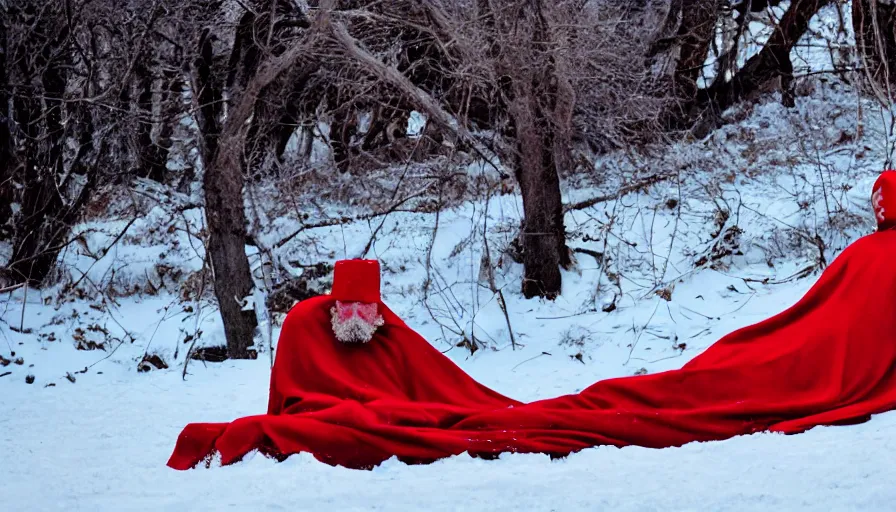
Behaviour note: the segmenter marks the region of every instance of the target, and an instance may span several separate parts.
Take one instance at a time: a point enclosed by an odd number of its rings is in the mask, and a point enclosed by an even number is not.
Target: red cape
[[[425,446],[428,441],[415,436],[415,427],[446,428],[477,412],[521,404],[478,383],[409,327],[380,301],[379,309],[385,321],[367,344],[346,344],[336,340],[330,322],[330,310],[337,301],[328,295],[302,301],[289,312],[282,328],[271,378],[268,414],[245,418],[229,423],[204,423],[188,425],[181,434],[168,465],[176,469],[189,469],[217,450],[225,464],[236,461],[254,448],[277,458],[304,451],[310,452],[323,461],[355,467],[371,466],[397,454],[410,460],[433,458]],[[453,443],[449,452],[437,451],[442,455],[464,452],[465,443]],[[406,435],[410,440],[402,444],[398,439]],[[380,428],[390,430],[386,435]]]
[[[253,449],[278,458],[307,451],[323,462],[357,468],[370,467],[393,456],[408,462],[426,462],[465,452],[483,457],[503,452],[533,452],[563,455],[596,445],[668,447],[695,441],[717,440],[760,431],[798,433],[814,426],[862,422],[874,414],[896,408],[896,313],[893,297],[896,279],[892,258],[896,253],[896,230],[865,236],[844,251],[797,304],[777,316],[727,335],[680,369],[657,374],[604,380],[578,393],[523,405],[478,384],[386,309],[386,324],[369,344],[356,346],[335,341],[327,319],[333,299],[322,296],[299,304],[286,318],[272,375],[269,414],[240,419],[230,424],[190,424],[184,429],[168,464],[175,469],[188,469],[218,450],[225,464],[234,462]]]

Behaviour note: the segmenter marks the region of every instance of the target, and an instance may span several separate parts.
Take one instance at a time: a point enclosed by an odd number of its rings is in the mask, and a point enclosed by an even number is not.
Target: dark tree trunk
[[[744,67],[740,69],[730,81],[720,82],[701,92],[700,103],[705,106],[723,110],[757,92],[771,81],[779,79],[785,103],[792,103],[792,98],[790,90],[793,77],[793,68],[790,58],[790,54],[794,46],[807,31],[811,18],[831,0],[793,0],[772,34],[761,51],[749,59]]]
[[[725,82],[728,76],[736,74],[738,62],[737,61],[741,46],[741,40],[746,30],[752,19],[751,17],[753,5],[753,0],[744,0],[737,5],[735,10],[740,13],[737,19],[737,24],[733,34],[730,36],[730,46],[726,46],[728,41],[723,41],[722,45],[725,49],[718,57],[715,66],[715,77],[710,87],[718,87],[718,84]]]
[[[354,113],[354,105],[353,101],[342,102],[337,87],[329,87],[326,92],[328,105],[332,110],[332,121],[330,125],[329,139],[335,165],[339,171],[346,173],[349,169],[351,157],[351,141],[357,130],[357,123]]]
[[[214,36],[209,29],[206,29],[200,38],[197,58],[194,64],[193,91],[197,98],[195,114],[200,136],[202,158],[206,165],[213,160],[217,152],[220,133],[219,117],[221,116],[223,108],[223,82],[216,71],[213,41]]]
[[[173,70],[166,70],[161,73],[162,83],[162,90],[158,97],[158,119],[154,114],[155,100],[153,92],[153,86],[157,78],[149,68],[139,64],[135,70],[140,92],[138,99],[138,138],[140,175],[163,184],[167,175],[167,165],[171,148],[173,144],[172,137],[177,116],[181,109],[181,95],[184,83],[178,73]],[[154,128],[157,128],[156,136],[152,137]],[[153,64],[159,67],[158,61]]]
[[[54,266],[76,213],[67,207],[56,180],[64,174],[63,149],[66,133],[62,112],[66,81],[65,71],[67,63],[62,61],[68,55],[63,48],[68,33],[63,29],[56,34],[45,33],[50,27],[44,27],[31,35],[45,44],[34,60],[34,68],[29,68],[25,59],[18,58],[23,84],[13,108],[15,121],[25,138],[23,154],[17,159],[19,163],[17,180],[24,186],[19,195],[20,210],[15,220],[15,232],[13,238],[13,250],[8,269],[11,278],[18,282],[27,282],[37,286],[46,278]],[[93,184],[88,179],[87,188]]]
[[[295,132],[300,129],[305,131],[304,135],[311,136],[311,131],[309,127],[309,120],[315,118],[315,111],[320,101],[319,96],[308,94],[307,88],[310,78],[319,68],[319,62],[314,61],[307,64],[300,70],[291,74],[287,93],[283,102],[278,108],[276,124],[270,130],[271,145],[275,156],[282,162],[289,141]],[[310,138],[305,138],[306,144],[311,144]]]
[[[94,151],[93,135],[95,130],[88,112],[76,108],[70,113],[72,118],[67,124],[70,128],[79,130],[78,139],[79,146],[75,156],[70,163],[70,173],[87,178],[76,195],[68,201],[64,200],[55,182],[56,176],[41,173],[35,169],[34,162],[39,160],[31,155],[25,157],[25,186],[20,200],[26,214],[19,217],[14,245],[14,251],[8,267],[12,278],[19,282],[28,282],[36,286],[42,283],[54,267],[60,252],[65,246],[72,227],[81,211],[87,204],[96,186],[98,178],[97,164],[101,151]],[[51,158],[62,149],[52,145],[50,149]],[[87,166],[88,155],[93,156],[93,165]],[[59,139],[64,140],[65,136],[60,134]],[[33,181],[26,177],[33,176]]]
[[[284,107],[273,133],[275,157],[282,161],[288,145],[289,141],[298,128],[305,128],[299,124],[302,122],[302,113],[299,102],[297,97],[291,96]],[[310,143],[306,140],[306,144]]]
[[[684,0],[670,0],[669,9],[662,23],[659,28],[653,36],[653,39],[648,49],[647,54],[648,59],[667,51],[678,42],[677,36],[680,23],[679,17],[681,16]]]
[[[250,295],[254,285],[245,249],[247,233],[242,189],[244,182],[242,163],[242,149],[229,146],[233,141],[224,140],[220,123],[224,80],[217,68],[211,33],[205,32],[199,43],[199,56],[194,69],[194,87],[199,91],[197,115],[202,141],[202,152],[204,167],[203,185],[208,229],[208,252],[213,273],[215,293],[224,326],[228,356],[232,359],[254,358],[255,353],[251,351],[257,321],[253,310],[243,311],[243,299]]]
[[[506,71],[510,80],[506,87],[510,115],[515,132],[516,152],[516,176],[521,188],[524,216],[520,238],[524,271],[522,292],[527,299],[538,296],[553,299],[560,295],[562,286],[561,268],[569,267],[570,261],[563,218],[563,209],[560,188],[560,171],[571,162],[568,134],[571,126],[574,103],[574,93],[553,55],[553,42],[541,0],[537,0],[519,7],[519,22],[530,24],[533,28],[530,39],[516,42],[525,50],[505,48],[502,58],[508,59]],[[532,64],[517,63],[516,58],[523,58]]]
[[[256,73],[263,56],[267,53],[277,53],[283,50],[283,45],[292,30],[309,26],[306,18],[289,2],[282,0],[253,0],[254,10],[241,16],[230,57],[227,87],[231,89],[244,88]],[[278,98],[278,102],[264,101],[257,103],[247,138],[246,162],[248,175],[254,178],[260,177],[259,171],[266,171],[265,164],[270,162],[269,156],[275,156],[281,163],[288,141],[299,125],[302,105],[299,98],[310,75],[318,66],[305,66],[289,74],[288,79],[271,85],[264,94],[271,98]],[[271,23],[272,15],[276,21]]]
[[[697,82],[701,74],[715,30],[718,17],[718,2],[714,0],[705,0],[686,6],[682,11],[682,21],[679,27],[678,34],[681,43],[680,56],[675,73],[675,84],[678,89],[675,93],[684,98],[695,98],[698,86]]]
[[[66,234],[65,226],[53,214],[62,210],[62,203],[51,182],[52,178],[36,169],[34,164],[31,160],[25,162],[23,175],[26,180],[20,198],[21,210],[17,221],[13,241],[13,250],[8,269],[11,278],[17,283],[26,282],[36,286],[49,274],[54,265],[60,249],[59,243],[53,246],[54,233]]]
[[[153,114],[154,99],[153,90],[153,85],[155,78],[150,70],[144,65],[141,58],[141,63],[135,68],[135,75],[140,90],[137,103],[137,140],[139,151],[139,175],[160,183],[164,183],[170,142],[171,123],[162,116],[159,133],[157,140],[153,140],[152,133],[154,127]],[[164,115],[164,110],[160,108],[160,113]]]
[[[175,73],[166,73],[166,86],[161,99],[161,109],[160,126],[156,141],[153,147],[152,157],[157,166],[157,172],[161,174],[164,180],[164,174],[167,170],[167,164],[173,144],[172,138],[177,120],[182,109],[182,104],[183,80]]]
[[[7,68],[7,55],[10,51],[7,40],[7,25],[10,21],[8,16],[3,16],[0,20],[0,240],[7,240],[12,234],[12,227],[11,223],[13,198],[12,173],[14,164],[10,112],[9,82]]]
[[[256,354],[251,348],[257,323],[254,309],[243,310],[243,299],[251,294],[254,284],[245,250],[245,244],[248,234],[242,191],[244,183],[243,154],[246,148],[247,122],[257,107],[259,95],[287,69],[291,68],[309,49],[306,42],[295,42],[279,54],[261,61],[242,79],[237,78],[230,92],[231,101],[226,121],[221,125],[216,110],[201,109],[199,126],[209,131],[203,133],[204,144],[203,161],[206,167],[203,181],[209,234],[208,250],[214,275],[215,291],[224,324],[229,358],[254,358]],[[224,96],[219,86],[226,78],[226,73],[215,72],[215,56],[207,36],[200,43],[202,56],[195,66],[195,87],[207,96],[212,99]]]
[[[215,293],[223,319],[229,358],[234,359],[254,358],[255,353],[249,350],[253,342],[257,322],[254,310],[242,311],[242,300],[251,294],[254,285],[245,250],[247,233],[242,191],[243,185],[243,175],[240,154],[228,147],[223,147],[212,163],[206,167],[203,181],[209,237],[208,248],[214,276]]]
[[[712,42],[719,15],[719,0],[700,0],[693,2],[682,0],[673,0],[667,17],[648,53],[650,59],[660,54],[664,54],[673,48],[678,48],[678,56],[671,80],[671,95],[673,100],[661,115],[662,124],[671,129],[680,129],[689,127],[695,118],[694,108],[698,94],[698,82]]]
[[[539,296],[553,299],[560,294],[562,282],[560,268],[568,266],[570,261],[565,242],[565,231],[559,178],[554,151],[553,128],[538,107],[531,104],[525,107],[530,112],[515,116],[518,158],[516,176],[521,188],[524,216],[520,238],[524,271],[522,291],[526,299]]]
[[[896,93],[893,89],[896,85],[896,3],[884,3],[877,0],[852,0],[852,22],[855,34],[858,53],[863,63],[863,69],[875,93],[886,105],[896,101]]]

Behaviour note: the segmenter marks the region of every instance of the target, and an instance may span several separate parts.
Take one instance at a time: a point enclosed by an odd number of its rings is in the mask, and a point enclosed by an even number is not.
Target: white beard
[[[354,315],[346,320],[342,320],[339,315],[338,308],[344,305],[338,302],[337,305],[331,308],[331,324],[335,335],[338,340],[344,343],[366,343],[370,341],[378,328],[384,324],[384,318],[380,315],[376,315],[372,322],[368,322],[359,316]]]
[[[886,218],[886,212],[883,204],[882,187],[873,193],[872,200],[872,205],[877,219],[879,223],[885,222]]]

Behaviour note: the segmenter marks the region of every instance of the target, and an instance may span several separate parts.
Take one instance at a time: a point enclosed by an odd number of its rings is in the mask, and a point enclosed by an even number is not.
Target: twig
[[[653,312],[645,324],[643,328],[639,331],[638,335],[633,343],[632,343],[628,357],[624,364],[627,365],[630,360],[631,360],[633,352],[635,349],[641,336],[646,328],[652,320],[657,310],[658,310],[659,302],[657,304]]]
[[[485,208],[483,216],[483,236],[485,256],[485,262],[487,269],[488,283],[490,288],[493,293],[497,294],[499,306],[503,313],[508,330],[511,342],[512,350],[516,351],[517,345],[516,341],[502,289],[498,288],[496,285],[488,241],[488,229],[487,225],[488,219],[488,210],[492,192],[492,187],[489,187],[486,199]]]
[[[632,358],[632,360],[641,361],[651,364],[663,361],[682,357],[684,349],[678,354],[674,355],[660,358],[655,360],[647,360],[643,358]]]
[[[454,294],[452,287],[441,273],[437,267],[433,267],[437,279],[441,280],[442,286],[437,292],[442,299],[449,314],[449,318],[453,321],[456,331],[454,331],[457,335],[464,336],[465,332],[463,328],[460,324],[457,319],[462,318],[466,316],[466,311],[462,304]]]
[[[555,316],[543,317],[539,316],[533,317],[537,320],[556,320],[573,318],[581,316],[585,316],[589,315],[600,314],[602,311],[593,310],[588,311],[584,311],[579,313],[574,313],[566,315],[559,316]]]
[[[677,184],[678,197],[676,207],[676,215],[672,234],[670,238],[668,251],[666,256],[662,273],[660,278],[664,281],[668,270],[669,263],[679,228],[679,223],[681,218],[682,206],[682,199],[681,182],[680,175]]]
[[[423,286],[424,303],[426,303],[429,293],[429,289],[431,285],[432,255],[439,228],[441,215],[444,186],[440,186],[433,228],[426,254],[426,274]]]
[[[524,364],[545,355],[550,356],[552,356],[552,354],[544,351],[540,354],[525,360],[521,362],[512,368],[511,371],[516,371],[514,370],[523,364]]]
[[[144,350],[143,358],[145,359],[149,354],[149,349],[159,328],[164,321],[168,319],[168,312],[171,306],[175,303],[177,299],[173,299],[169,304],[164,307],[164,313],[161,319],[157,323],[150,337]]]
[[[259,329],[263,329],[262,336],[268,350],[270,367],[273,367],[274,361],[272,331],[273,327],[271,313],[267,306],[267,299],[273,290],[273,280],[265,261],[265,255],[270,262],[273,271],[279,275],[278,261],[271,250],[267,248],[261,238],[261,220],[262,214],[258,206],[254,185],[249,190],[249,198],[251,203],[252,221],[252,229],[255,235],[255,243],[258,249],[259,257],[259,268],[262,274],[261,279],[264,288],[263,301],[258,305],[260,292],[254,292],[256,303],[254,307]]]
[[[185,360],[182,372],[182,380],[185,380],[187,372],[188,365],[191,358],[193,350],[197,341],[198,341],[198,336],[194,336],[191,344],[186,353]]]
[[[20,326],[19,328],[20,332],[24,332],[24,319],[27,301],[27,297],[29,286],[25,281],[22,309],[20,320]]]
[[[102,250],[100,258],[94,260],[85,272],[82,273],[82,277],[77,280],[71,287],[71,289],[75,289],[88,274],[95,264],[101,259],[106,256],[111,249],[124,235],[131,226],[135,223],[138,217],[134,211],[134,216],[109,245]]]
[[[133,343],[137,339],[115,318],[110,309],[109,316],[129,339]],[[113,307],[116,307],[116,304],[114,300],[106,296],[106,294],[88,277],[84,277],[104,299],[107,298],[109,299],[108,303]]]
[[[429,302],[430,290],[433,281],[432,272],[433,274],[432,253],[439,230],[441,215],[444,186],[440,186],[433,228],[426,254],[425,263],[425,279],[423,285],[423,297],[422,302],[432,320],[438,325],[442,334],[442,338],[447,341],[446,329],[459,336],[464,336],[463,329],[457,326],[458,330],[455,331],[444,325],[438,318]],[[442,299],[450,310],[450,305],[444,297]],[[454,344],[451,344],[451,348],[448,349],[454,348]]]
[[[604,254],[598,251],[593,250],[585,248],[572,247],[574,248],[571,248],[574,253],[579,253],[588,255],[593,257],[596,261],[598,265],[603,265]]]
[[[468,129],[453,116],[443,109],[431,95],[418,87],[396,68],[386,64],[362,47],[361,43],[350,34],[342,23],[333,20],[331,24],[333,35],[349,56],[363,66],[371,73],[379,79],[397,89],[418,109],[426,114],[434,122],[444,129],[454,134],[457,139],[467,141],[475,152],[497,172],[503,176],[504,174],[487,155],[488,150]]]
[[[1,329],[0,328],[0,333],[3,337],[6,344],[11,355],[15,355],[15,351],[13,349],[9,339],[5,332]],[[6,323],[5,319],[3,322]],[[1,318],[0,318],[1,321],[3,319]]]
[[[110,358],[126,341],[122,339],[119,339],[119,343],[107,355],[86,367],[87,369],[91,368],[100,363]]]
[[[185,380],[190,359],[196,343],[201,335],[199,327],[202,320],[201,316],[202,298],[204,294],[206,285],[206,277],[208,273],[205,271],[209,264],[209,257],[207,251],[206,253],[201,271],[202,279],[199,292],[197,293],[195,301],[196,305],[194,314],[196,319],[192,342],[186,353],[184,365],[182,372],[182,380]]]
[[[307,230],[347,224],[363,220],[368,220],[396,212],[402,205],[411,200],[421,196],[427,192],[428,186],[427,188],[406,197],[395,203],[387,210],[350,217],[345,216],[334,219],[330,219],[316,223],[303,225],[273,245],[273,249],[277,249],[281,248],[301,233]]]
[[[752,298],[756,296],[756,293],[754,292],[738,307],[732,311],[731,311],[725,314],[729,315],[737,312],[744,308],[751,300]]]
[[[807,266],[785,278],[777,280],[772,280],[768,278],[763,279],[749,278],[740,278],[746,283],[752,282],[767,285],[775,285],[782,284],[806,277],[820,267],[819,263],[814,263]]]
[[[417,140],[417,141],[411,153],[406,160],[403,173],[399,178],[392,192],[391,200],[394,200],[397,195],[402,183],[407,175],[410,168],[410,164],[421,142],[422,138]],[[389,214],[393,212],[395,208],[393,208],[384,215],[379,225],[375,228],[359,257],[361,259],[365,258],[371,249],[380,231],[384,226]],[[419,194],[425,193],[428,188],[428,186],[419,192]]]
[[[9,287],[0,288],[0,293],[5,293],[13,291],[24,286],[25,286],[25,282],[14,285],[8,286]]]
[[[656,174],[632,184],[620,188],[617,192],[570,204],[564,207],[564,212],[585,209],[601,203],[617,199],[632,192],[638,191],[657,183],[676,177],[679,173],[671,173],[667,174]]]
[[[702,335],[710,333],[712,329],[710,328],[704,328],[704,329],[688,337],[690,338],[687,339],[693,339]]]
[[[706,315],[700,312],[687,307],[682,305],[679,305],[680,308],[703,317],[709,320],[717,320],[720,318],[718,317],[714,317]],[[685,317],[687,316],[685,315],[681,315]]]

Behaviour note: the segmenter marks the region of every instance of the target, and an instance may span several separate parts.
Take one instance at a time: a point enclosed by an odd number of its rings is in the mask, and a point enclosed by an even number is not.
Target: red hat
[[[878,178],[873,186],[872,193],[872,204],[878,224],[878,231],[890,229],[896,226],[896,171],[892,170],[885,170]]]
[[[380,267],[377,260],[352,259],[337,261],[334,268],[334,280],[332,290],[330,295],[337,300],[344,302],[378,303],[380,299]]]

